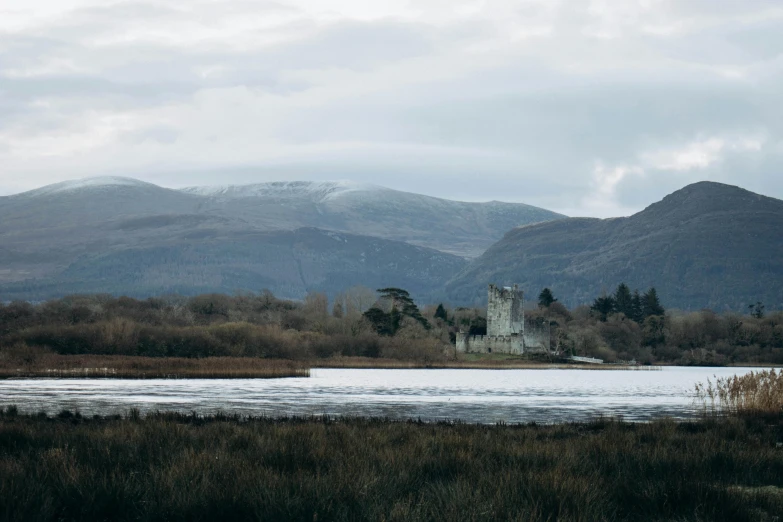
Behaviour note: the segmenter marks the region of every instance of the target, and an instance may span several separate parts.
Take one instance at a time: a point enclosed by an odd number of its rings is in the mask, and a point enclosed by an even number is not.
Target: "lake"
[[[0,406],[16,405],[24,412],[46,411],[51,414],[64,409],[78,410],[84,415],[125,413],[133,406],[143,411],[172,410],[205,414],[219,411],[242,414],[276,416],[328,415],[337,416],[373,416],[397,419],[452,420],[481,423],[509,423],[582,421],[598,415],[622,416],[625,420],[642,421],[660,417],[689,418],[699,413],[693,402],[694,384],[711,379],[750,372],[753,368],[713,368],[665,367],[660,371],[615,370],[478,370],[314,369],[310,378],[214,380],[193,380],[33,379],[0,381]]]

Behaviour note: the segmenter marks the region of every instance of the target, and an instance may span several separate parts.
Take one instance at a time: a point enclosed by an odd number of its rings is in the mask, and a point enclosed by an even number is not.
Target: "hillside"
[[[84,255],[54,276],[0,285],[0,300],[20,299],[39,300],[75,293],[109,293],[140,297],[170,293],[193,295],[202,293],[270,290],[277,296],[301,298],[309,291],[318,291],[333,295],[355,285],[372,287],[397,286],[410,289],[417,295],[428,294],[442,287],[446,280],[466,264],[465,259],[437,251],[389,240],[305,228],[292,231],[258,232],[211,232],[205,229],[198,237],[187,233],[155,243],[133,248],[115,249]]]
[[[301,298],[307,290],[340,289],[356,284],[387,286],[392,283],[407,287],[416,295],[438,288],[466,264],[462,258],[476,256],[515,225],[562,217],[555,213],[522,204],[456,202],[349,182],[286,182],[224,187],[195,187],[178,191],[127,178],[107,177],[64,182],[0,199],[0,299],[43,299],[73,292],[121,292],[139,296],[166,290],[191,294],[206,291],[232,291],[240,289],[275,289],[283,297]],[[348,243],[322,239],[332,233],[352,238]],[[289,273],[301,261],[301,270]]]
[[[204,209],[216,214],[241,220],[252,225],[272,229],[287,229],[301,227],[315,227],[406,242],[469,258],[477,257],[502,236],[509,229],[520,225],[562,218],[560,214],[524,204],[495,202],[479,203],[459,202],[399,191],[377,186],[346,181],[332,182],[278,182],[239,186],[215,187],[195,187],[183,189],[184,193],[205,197]]]
[[[629,218],[597,219],[573,218],[515,228],[446,284],[446,295],[456,303],[480,303],[484,298],[488,281],[502,284],[519,283],[528,291],[530,300],[544,287],[549,287],[568,305],[588,303],[603,291],[611,291],[622,281],[634,288],[656,287],[665,305],[685,309],[745,310],[750,303],[761,301],[769,308],[783,308],[783,201],[759,195],[736,187],[710,182],[702,182],[685,187]]]

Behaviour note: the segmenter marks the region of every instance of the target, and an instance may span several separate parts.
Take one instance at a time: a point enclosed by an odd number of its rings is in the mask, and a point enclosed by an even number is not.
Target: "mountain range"
[[[311,290],[333,293],[353,285],[404,287],[421,296],[440,290],[448,279],[516,225],[562,218],[560,214],[523,204],[494,202],[472,203],[452,201],[351,182],[278,182],[239,186],[168,189],[134,179],[110,177],[63,182],[20,194],[0,198],[0,300],[23,299],[39,300],[71,293],[102,292],[141,296],[172,292],[187,294],[269,289],[281,297],[300,298]]]
[[[748,305],[761,301],[770,309],[783,309],[783,201],[759,195],[737,187],[711,182],[701,182],[685,187],[631,217],[607,219],[570,218],[515,228],[447,283],[445,295],[454,302],[478,304],[484,302],[487,282],[502,284],[518,283],[535,297],[542,288],[549,287],[567,305],[590,303],[596,296],[611,292],[621,281],[642,291],[655,286],[665,306],[684,309],[747,310]]]
[[[309,291],[321,291],[332,295],[354,285],[403,287],[422,301],[444,300],[454,305],[485,305],[487,283],[520,284],[532,301],[541,289],[549,286],[565,305],[585,304],[623,282],[642,291],[655,286],[665,306],[686,309],[746,310],[749,304],[761,301],[771,308],[783,308],[783,202],[732,186],[709,182],[691,184],[630,217],[605,219],[571,218],[525,204],[457,202],[351,182],[279,182],[240,186],[170,189],[128,178],[94,178],[55,184],[25,193],[0,198],[0,302],[15,299],[40,300],[72,293],[101,292],[141,297],[172,292],[184,294],[270,290],[280,297],[301,298]]]

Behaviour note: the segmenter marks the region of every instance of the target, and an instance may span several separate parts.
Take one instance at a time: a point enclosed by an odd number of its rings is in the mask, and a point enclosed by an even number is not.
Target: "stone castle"
[[[487,334],[471,336],[463,332],[457,333],[456,344],[456,353],[495,353],[520,354],[535,352],[549,352],[549,330],[543,331],[539,328],[526,333],[524,313],[524,294],[517,285],[500,288],[490,283],[488,291],[487,320]]]

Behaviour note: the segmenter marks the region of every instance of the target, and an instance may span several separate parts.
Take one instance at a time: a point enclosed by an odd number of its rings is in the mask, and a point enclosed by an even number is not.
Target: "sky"
[[[728,183],[783,199],[783,2],[776,0],[201,0],[180,1],[0,0],[0,195],[8,195],[65,180],[96,176],[127,176],[169,187],[238,184],[287,180],[352,180],[451,199],[524,202],[576,216],[610,217],[631,214],[689,183],[706,180]]]

